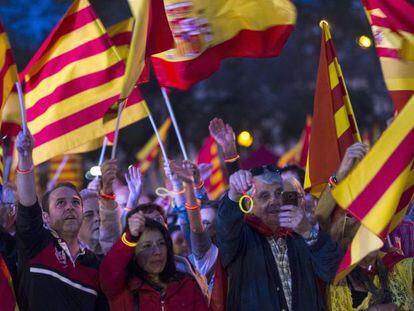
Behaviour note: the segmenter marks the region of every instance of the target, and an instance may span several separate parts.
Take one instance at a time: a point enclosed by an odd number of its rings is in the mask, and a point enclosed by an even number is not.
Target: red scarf
[[[290,229],[282,228],[278,228],[275,230],[270,229],[269,227],[262,222],[260,218],[252,214],[249,214],[244,216],[244,220],[246,224],[247,224],[253,228],[259,233],[267,237],[272,237],[277,238],[289,236],[293,234],[293,231]]]

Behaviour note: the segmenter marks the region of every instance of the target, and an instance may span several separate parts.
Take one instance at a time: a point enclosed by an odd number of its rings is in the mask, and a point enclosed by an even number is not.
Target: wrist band
[[[114,193],[109,194],[103,193],[101,192],[100,194],[101,198],[108,200],[115,200],[116,196]]]
[[[191,206],[190,204],[186,203],[184,205],[187,210],[194,210],[201,207],[199,206],[201,205],[199,201],[198,201],[196,205]]]
[[[126,237],[126,233],[123,233],[121,239],[122,242],[126,245],[130,247],[134,247],[137,246],[138,243],[136,242],[132,242],[128,241]]]
[[[336,177],[337,176],[333,175],[328,179],[328,186],[332,189],[336,187],[338,182]]]
[[[202,181],[199,185],[195,185],[194,188],[194,189],[199,190],[204,186],[204,181]]]
[[[232,163],[236,161],[240,158],[240,155],[235,155],[237,156],[234,156],[230,158],[227,158],[223,161],[226,163]]]
[[[184,194],[185,192],[185,186],[182,190],[176,191],[170,191],[172,194],[177,195]]]
[[[25,170],[20,170],[18,166],[16,169],[16,172],[20,174],[27,174],[32,172],[34,168],[34,167],[33,163],[32,165],[29,169]]]

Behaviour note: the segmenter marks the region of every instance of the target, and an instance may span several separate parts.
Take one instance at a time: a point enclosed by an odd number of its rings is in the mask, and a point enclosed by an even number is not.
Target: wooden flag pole
[[[53,188],[55,184],[62,172],[69,158],[69,156],[67,155],[65,155],[60,164],[53,177],[48,183],[47,187],[48,189],[49,190]]]
[[[119,132],[120,120],[124,104],[125,104],[127,99],[122,99],[124,100],[119,100],[118,110],[117,117],[116,125],[114,135],[114,140],[112,148],[111,159],[115,159],[116,155],[116,152],[118,141]]]
[[[105,135],[103,142],[103,145],[102,146],[100,155],[98,163],[98,166],[102,166],[102,164],[103,162],[106,149],[107,145],[108,139]]]
[[[17,81],[15,84],[16,88],[18,93],[19,101],[21,116],[21,124],[23,132],[26,136],[28,129],[27,131],[27,126],[26,111],[25,106],[23,93],[20,81]]]
[[[178,125],[176,121],[174,113],[172,109],[171,105],[166,89],[163,87],[161,87],[161,90],[168,110],[177,136],[184,159],[184,160],[188,160],[188,157],[183,141]]]

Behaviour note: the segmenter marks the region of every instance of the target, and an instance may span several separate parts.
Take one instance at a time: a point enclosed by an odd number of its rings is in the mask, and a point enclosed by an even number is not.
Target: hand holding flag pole
[[[183,141],[174,113],[172,109],[169,97],[165,88],[163,87],[161,88],[165,103],[166,105],[176,133],[180,146],[184,159],[184,160],[188,160],[188,157]]]

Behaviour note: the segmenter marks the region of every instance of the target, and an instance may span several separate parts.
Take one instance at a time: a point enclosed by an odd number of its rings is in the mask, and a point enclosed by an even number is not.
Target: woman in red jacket
[[[175,267],[171,237],[165,227],[157,222],[144,217],[142,213],[134,210],[127,214],[127,228],[121,238],[111,249],[104,258],[100,268],[100,276],[101,286],[109,301],[111,310],[135,310],[157,310],[167,311],[180,310],[184,311],[189,310],[205,311],[209,309],[195,280],[189,275],[178,272]]]

